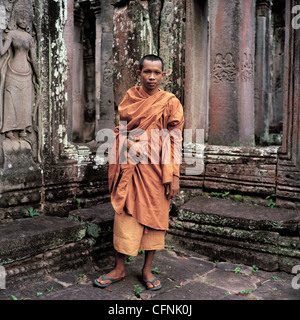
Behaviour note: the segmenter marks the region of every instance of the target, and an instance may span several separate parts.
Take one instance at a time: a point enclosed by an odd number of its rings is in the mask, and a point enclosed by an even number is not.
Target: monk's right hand
[[[135,144],[135,142],[130,140],[127,140],[127,150],[130,151],[131,147],[133,147]],[[138,158],[140,155],[140,151],[138,148],[135,153],[135,154]],[[131,150],[135,151],[134,148]]]
[[[166,184],[165,185],[165,195],[168,200],[169,200],[170,195],[171,191],[171,185],[172,184],[168,183]]]
[[[167,199],[169,200],[175,197],[179,192],[180,187],[179,184],[179,178],[177,176],[173,176],[173,179],[171,183],[166,183],[165,186],[165,194]]]

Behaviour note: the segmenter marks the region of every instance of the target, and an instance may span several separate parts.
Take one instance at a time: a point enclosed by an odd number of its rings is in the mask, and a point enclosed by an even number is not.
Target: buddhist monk
[[[116,253],[115,268],[107,274],[104,274],[94,281],[95,286],[103,288],[125,277],[125,271],[124,264],[126,256],[136,256],[140,250],[145,250],[145,259],[142,271],[142,278],[148,290],[159,290],[162,286],[161,281],[152,274],[151,267],[156,250],[164,249],[165,243],[165,233],[168,228],[170,200],[179,193],[179,180],[180,154],[182,139],[182,130],[184,122],[182,105],[175,95],[160,89],[159,85],[166,75],[162,59],[155,55],[147,55],[141,59],[139,68],[136,72],[141,84],[128,90],[123,100],[118,107],[119,119],[119,124],[115,129],[115,143],[110,154],[109,175],[109,187],[111,195],[111,202],[115,211],[113,242]]]

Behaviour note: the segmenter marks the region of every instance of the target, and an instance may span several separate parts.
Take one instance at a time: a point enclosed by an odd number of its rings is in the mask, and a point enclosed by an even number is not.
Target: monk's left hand
[[[179,177],[175,176],[173,176],[173,178],[172,182],[165,185],[165,194],[167,199],[169,200],[176,196],[179,192],[180,187],[179,184]]]

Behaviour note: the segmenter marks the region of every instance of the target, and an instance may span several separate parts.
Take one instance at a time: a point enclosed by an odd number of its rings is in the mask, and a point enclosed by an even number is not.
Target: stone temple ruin
[[[167,76],[161,88],[175,93],[183,104],[185,116],[185,129],[190,129],[181,166],[181,194],[172,202],[169,237],[191,249],[217,259],[227,259],[256,265],[267,270],[283,270],[291,273],[291,267],[300,263],[300,124],[299,113],[300,73],[300,0],[56,0],[0,0],[0,246],[0,264],[5,266],[8,278],[13,281],[26,276],[77,267],[94,259],[104,262],[104,258],[112,248],[111,240],[113,211],[109,202],[107,175],[108,164],[96,153],[106,140],[98,133],[103,129],[113,129],[117,121],[117,107],[129,87],[137,84],[135,73],[140,57],[149,53],[159,54],[164,60]],[[198,172],[193,170],[199,149],[203,150],[202,169]],[[211,195],[232,200],[215,199]],[[274,209],[265,207],[276,205]]]

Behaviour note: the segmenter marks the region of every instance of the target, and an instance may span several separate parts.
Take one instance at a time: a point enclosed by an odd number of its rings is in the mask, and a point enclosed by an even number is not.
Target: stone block
[[[182,246],[187,249],[206,255],[214,259],[223,259],[238,263],[244,263],[250,265],[256,265],[263,269],[271,271],[280,269],[291,273],[291,266],[296,265],[300,263],[300,247],[299,227],[300,217],[298,211],[283,209],[271,209],[267,207],[214,198],[200,197],[195,197],[180,207],[178,216],[170,219],[169,235]]]
[[[293,210],[276,208],[272,209],[266,207],[231,201],[214,198],[208,198],[199,196],[192,199],[181,207],[179,216],[180,220],[191,221],[204,224],[213,224],[211,225],[234,227],[239,229],[252,230],[266,230],[278,232],[281,234],[287,234],[297,236],[299,235],[298,223],[300,222],[299,212]]]
[[[223,190],[231,190],[234,192],[246,192],[254,194],[267,195],[274,193],[276,186],[276,179],[277,155],[278,147],[249,148],[241,147],[209,146],[205,150],[205,174],[204,187],[208,189]]]
[[[234,263],[242,263],[250,266],[255,265],[262,269],[270,271],[278,270],[278,258],[276,255],[258,251],[246,249],[235,247],[231,245],[224,245],[220,243],[216,243],[212,241],[201,241],[197,239],[193,238],[188,238],[185,233],[180,233],[176,230],[171,230],[169,235],[170,243],[177,244],[182,247],[186,249],[209,257],[214,260],[225,260],[230,261]]]
[[[6,264],[15,261],[35,256],[48,250],[60,247],[68,243],[81,240],[85,236],[86,230],[82,224],[66,218],[41,216],[39,217],[19,219],[9,223],[0,225],[0,264]]]
[[[97,205],[90,208],[86,208],[74,210],[69,213],[69,217],[74,220],[83,223],[85,226],[87,231],[87,235],[96,238],[100,237],[103,238],[103,236],[108,234],[112,234],[113,221],[114,217],[114,210],[111,203],[106,203]]]

